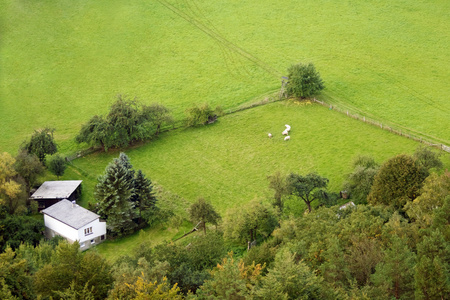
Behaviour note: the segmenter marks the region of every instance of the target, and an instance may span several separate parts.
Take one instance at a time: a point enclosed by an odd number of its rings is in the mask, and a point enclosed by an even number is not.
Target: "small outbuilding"
[[[62,181],[46,181],[32,194],[30,198],[38,202],[38,210],[41,211],[41,210],[49,207],[63,199],[67,199],[71,201],[77,201],[81,194],[81,186],[82,180],[64,180]]]
[[[74,202],[64,199],[40,212],[44,214],[45,232],[46,238],[51,238],[57,235],[61,236],[71,243],[78,241],[80,244],[80,249],[85,250],[96,244],[100,243],[106,239],[106,222],[100,220],[100,216],[78,205]]]

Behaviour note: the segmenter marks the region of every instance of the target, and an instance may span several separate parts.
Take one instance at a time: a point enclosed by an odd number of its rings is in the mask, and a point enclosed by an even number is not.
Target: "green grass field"
[[[290,102],[277,102],[222,117],[217,123],[209,126],[177,130],[167,133],[145,145],[125,151],[136,169],[142,169],[145,174],[165,189],[177,194],[191,202],[202,196],[211,201],[222,214],[229,208],[246,203],[254,198],[264,199],[271,194],[266,177],[276,171],[301,173],[316,172],[330,179],[329,189],[337,192],[341,189],[345,174],[350,172],[352,159],[361,154],[374,156],[379,163],[399,153],[413,153],[418,143],[353,119],[319,105],[298,104]],[[72,161],[73,165],[84,174],[90,174],[86,181],[89,190],[93,190],[96,181],[88,178],[94,178],[103,173],[106,166],[120,152],[103,153],[99,152]],[[291,141],[284,141],[281,133],[285,124],[291,125]],[[267,136],[268,131],[275,135],[271,140]]]
[[[171,1],[127,1],[117,0],[40,2],[0,0],[1,39],[0,51],[0,150],[16,153],[18,145],[37,128],[48,126],[56,128],[56,137],[62,152],[71,152],[80,147],[72,141],[81,124],[95,114],[104,114],[118,93],[135,96],[147,103],[158,101],[170,107],[178,119],[190,103],[207,102],[227,108],[234,107],[260,95],[280,88],[280,78],[290,64],[301,61],[314,63],[327,84],[322,99],[382,121],[398,125],[443,143],[450,144],[450,103],[447,99],[449,92],[449,14],[450,4],[447,0],[382,2],[376,1],[280,1],[271,0],[234,2],[197,0]]]
[[[326,88],[319,98],[334,105],[437,142],[450,145],[449,57],[450,35],[450,2],[446,0],[418,1],[331,1],[327,0],[283,1],[268,0],[254,1],[161,0],[147,1],[99,0],[24,1],[0,0],[0,150],[15,154],[22,141],[30,136],[34,129],[50,126],[56,129],[55,137],[63,154],[71,154],[86,146],[75,144],[74,139],[82,124],[95,114],[105,114],[118,93],[139,98],[143,103],[160,102],[171,108],[176,119],[181,119],[186,108],[194,103],[208,102],[213,106],[220,105],[227,110],[261,99],[280,88],[280,80],[290,65],[299,62],[313,62],[325,81]],[[205,127],[173,130],[148,143],[125,150],[135,168],[142,169],[159,187],[185,200],[177,209],[183,212],[188,203],[202,196],[211,201],[222,214],[230,207],[243,204],[254,198],[267,198],[270,194],[266,177],[276,171],[305,173],[314,171],[330,179],[330,190],[339,192],[346,173],[350,172],[352,159],[359,154],[373,155],[379,163],[399,153],[412,153],[419,144],[318,105],[297,104],[285,101],[246,110],[220,118],[218,123]],[[74,160],[62,179],[84,179],[82,205],[92,201],[96,179],[119,150],[108,153],[96,153]],[[98,250],[112,260],[142,240],[154,238],[156,243],[180,233],[159,228],[99,246]],[[281,134],[286,123],[292,126],[291,141],[283,142]],[[275,135],[273,139],[266,138],[268,131]],[[450,161],[446,155],[445,165],[450,168]]]

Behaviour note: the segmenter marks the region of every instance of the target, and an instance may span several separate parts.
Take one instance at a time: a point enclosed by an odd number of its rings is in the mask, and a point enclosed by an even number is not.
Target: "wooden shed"
[[[38,210],[40,211],[62,200],[63,199],[67,199],[71,201],[76,201],[81,195],[81,186],[82,180],[64,180],[62,181],[46,181],[32,194],[30,198],[38,202]]]

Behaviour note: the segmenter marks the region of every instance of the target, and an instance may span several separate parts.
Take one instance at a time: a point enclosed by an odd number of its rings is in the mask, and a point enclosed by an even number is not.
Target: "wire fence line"
[[[372,125],[391,132],[392,133],[414,140],[432,147],[434,147],[443,151],[450,153],[450,147],[442,143],[439,143],[430,139],[424,138],[421,136],[414,134],[409,131],[404,129],[400,129],[385,122],[385,123],[375,120],[359,114],[352,113],[348,110],[345,110],[331,104],[319,100],[314,97],[313,101],[321,105],[329,108],[330,110],[334,110],[344,114],[354,119],[359,120]]]

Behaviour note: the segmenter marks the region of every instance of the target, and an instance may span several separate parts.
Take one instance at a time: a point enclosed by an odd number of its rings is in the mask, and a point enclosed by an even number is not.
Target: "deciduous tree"
[[[247,244],[248,242],[252,242],[258,238],[264,238],[269,236],[278,224],[277,217],[273,207],[257,200],[253,200],[246,205],[228,211],[225,219],[224,220],[224,236],[225,238]]]
[[[163,105],[158,103],[153,103],[148,106],[144,106],[143,109],[143,115],[151,122],[154,127],[155,133],[153,134],[158,135],[159,135],[161,128],[161,126],[166,125],[173,123],[173,118],[171,114],[169,109]]]
[[[16,161],[14,167],[17,172],[25,181],[26,185],[25,190],[29,193],[32,186],[36,183],[37,177],[44,173],[44,167],[37,156],[29,153],[25,150],[21,149],[16,157]]]
[[[324,83],[319,74],[312,63],[305,64],[299,63],[292,66],[288,68],[288,81],[286,87],[287,95],[301,98],[305,98],[310,97],[320,92],[324,87]]]
[[[45,164],[46,155],[51,155],[57,152],[57,145],[54,139],[53,134],[55,130],[47,127],[39,130],[35,130],[29,141],[25,141],[23,147],[29,153],[36,154],[40,161]]]
[[[416,198],[411,202],[408,202],[405,206],[406,213],[420,228],[426,228],[431,225],[433,217],[433,212],[437,209],[442,207],[444,203],[444,199],[450,194],[450,173],[446,173],[439,176],[435,172],[425,179],[423,186],[421,190],[421,195]]]
[[[433,151],[428,147],[419,146],[415,151],[413,155],[413,157],[419,165],[429,171],[430,169],[434,168],[438,170],[442,168],[443,164],[439,157],[440,156],[438,152]]]
[[[48,168],[53,174],[57,176],[57,177],[59,181],[59,177],[64,175],[64,173],[67,167],[67,164],[66,159],[59,155],[54,155],[51,159],[48,164]]]
[[[450,292],[450,282],[449,278],[450,270],[450,263],[449,259],[450,255],[450,247],[448,241],[446,241],[439,230],[432,230],[434,231],[429,231],[423,236],[423,240],[417,245],[417,264],[415,268],[415,295],[416,299],[446,299]]]
[[[25,259],[17,257],[11,247],[7,247],[0,255],[0,295],[5,297],[4,299],[34,299],[34,296],[32,282],[32,278],[29,271],[27,262]]]
[[[208,103],[203,103],[205,104],[198,105],[194,105],[190,107],[185,111],[187,119],[186,118],[187,126],[192,126],[203,125],[207,124],[210,119],[214,117],[214,112],[212,108],[210,107]]]
[[[353,165],[353,172],[347,175],[346,183],[345,181],[344,185],[344,189],[348,191],[351,195],[352,201],[358,204],[363,204],[367,203],[367,197],[370,192],[375,176],[378,172],[379,166],[372,157],[364,156],[359,156],[354,160]]]
[[[16,177],[17,173],[14,168],[15,160],[9,153],[3,152],[5,153],[0,153],[0,205],[4,205],[7,209],[10,214],[14,214],[16,210],[21,204],[21,200],[24,200],[23,189],[20,183],[18,182]]]
[[[286,176],[282,175],[279,170],[272,175],[268,176],[267,178],[269,182],[269,188],[273,190],[274,192],[274,206],[278,207],[282,213],[284,206],[284,204],[283,197],[287,195],[288,193],[288,189],[286,180]]]
[[[106,152],[110,147],[125,147],[137,141],[143,141],[159,133],[162,125],[171,122],[171,116],[169,110],[160,104],[154,104],[150,106],[143,105],[135,99],[130,99],[122,95],[118,95],[117,100],[112,104],[108,113],[105,117],[97,116],[92,117],[87,123],[83,125],[75,140],[79,143],[85,142],[93,146],[102,146]]]
[[[199,198],[196,202],[191,205],[188,210],[189,212],[189,216],[191,220],[194,224],[201,221],[201,226],[204,230],[204,234],[206,235],[206,222],[210,223],[214,225],[217,225],[221,218],[219,214],[215,210],[213,206],[202,198]]]
[[[402,154],[390,159],[382,165],[374,180],[368,199],[369,204],[380,204],[389,205],[397,209],[401,209],[407,202],[411,201],[420,195],[420,191],[423,182],[427,175],[422,168],[416,165],[414,159],[410,156]]]
[[[309,212],[312,210],[311,203],[316,200],[319,200],[324,197],[325,190],[327,186],[329,180],[314,173],[310,173],[305,176],[300,175],[295,173],[290,173],[287,178],[287,184],[289,193],[296,196],[300,198],[304,201],[308,208]]]
[[[34,276],[34,285],[38,294],[42,297],[56,297],[67,294],[73,296],[73,291],[81,292],[85,295],[97,299],[105,299],[108,291],[111,287],[113,282],[111,274],[111,268],[104,258],[94,252],[88,252],[83,254],[79,249],[79,243],[77,242],[70,244],[65,241],[59,243],[52,254],[51,262],[36,272]]]
[[[235,261],[231,252],[228,257],[224,258],[221,263],[216,266],[211,272],[211,279],[207,280],[200,289],[198,289],[196,294],[198,299],[249,299],[251,292],[256,284],[261,280],[262,274],[262,270],[266,267],[259,264],[255,264],[245,265],[243,261]]]
[[[78,144],[84,142],[90,145],[95,146],[101,146],[106,152],[113,144],[111,138],[112,127],[105,118],[101,116],[95,115],[86,123],[82,125],[81,129],[75,139]]]

